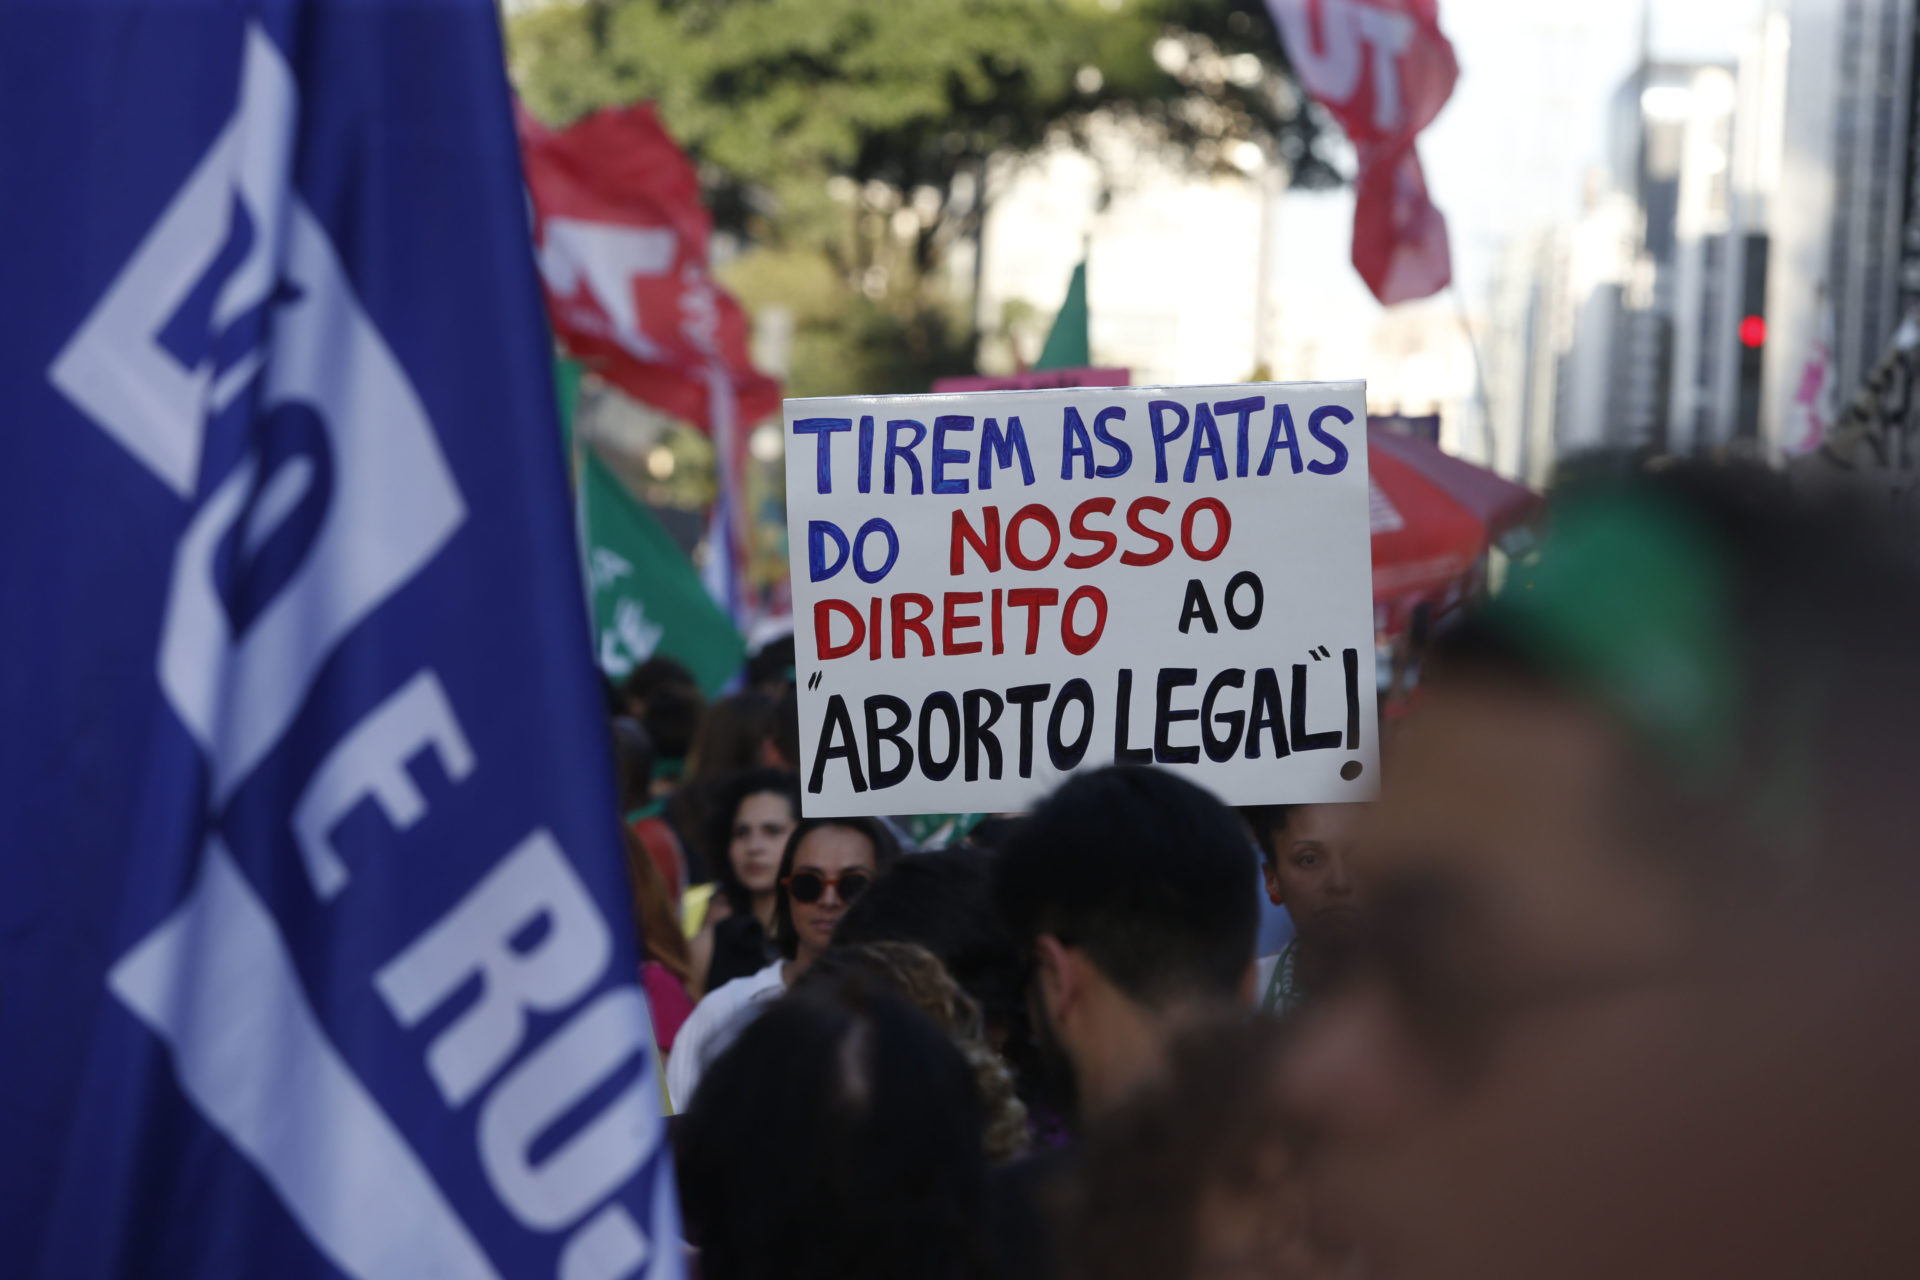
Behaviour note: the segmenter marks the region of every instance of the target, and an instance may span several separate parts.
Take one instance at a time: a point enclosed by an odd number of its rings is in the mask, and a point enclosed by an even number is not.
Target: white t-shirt
[[[1272,955],[1259,957],[1257,961],[1257,971],[1255,989],[1255,1008],[1263,1007],[1271,983],[1274,970],[1281,958],[1280,952]]]
[[[776,961],[751,975],[731,980],[704,996],[679,1030],[666,1067],[667,1092],[675,1114],[685,1111],[707,1067],[730,1046],[754,1016],[768,1003],[783,994],[782,968],[785,961]]]

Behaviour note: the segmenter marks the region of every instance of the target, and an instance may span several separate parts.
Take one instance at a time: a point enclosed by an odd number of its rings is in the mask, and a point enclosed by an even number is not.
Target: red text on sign
[[[1068,519],[1065,539],[1056,513],[1041,503],[1022,507],[1004,522],[998,506],[984,506],[975,519],[956,507],[951,516],[949,574],[960,577],[965,571],[969,552],[988,573],[999,573],[1005,563],[1032,573],[1050,567],[1068,540],[1091,548],[1067,553],[1063,563],[1070,569],[1089,569],[1108,561],[1121,546],[1117,534],[1092,522],[1110,520],[1116,508],[1113,497],[1096,497],[1076,505]],[[1192,561],[1212,561],[1225,550],[1231,535],[1232,522],[1226,506],[1217,498],[1205,497],[1188,504],[1179,520],[1179,546]],[[1168,559],[1177,544],[1173,535],[1148,521],[1166,514],[1172,505],[1165,499],[1150,496],[1135,499],[1126,510],[1125,525],[1138,541],[1120,554],[1121,564],[1146,567]]]
[[[865,649],[868,659],[961,656],[987,651],[996,656],[1006,652],[1008,638],[1025,656],[1038,653],[1044,636],[1057,633],[1062,649],[1076,657],[1090,652],[1102,637],[1109,612],[1106,594],[1097,586],[1081,585],[1061,600],[1059,588],[1043,587],[942,592],[938,600],[917,591],[870,597],[864,610],[855,602],[835,598],[816,602],[813,616],[816,653],[821,662],[847,658]]]

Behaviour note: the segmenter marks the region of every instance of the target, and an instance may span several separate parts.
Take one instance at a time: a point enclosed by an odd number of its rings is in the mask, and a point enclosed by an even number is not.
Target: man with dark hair
[[[689,668],[678,660],[662,655],[655,655],[638,664],[628,673],[622,684],[622,691],[628,701],[632,714],[644,721],[648,700],[659,690],[670,686],[698,690],[698,681]]]
[[[1097,1123],[1161,1077],[1172,1041],[1209,1012],[1251,1004],[1258,905],[1249,877],[1246,832],[1235,814],[1202,789],[1170,772],[1121,764],[1072,777],[1011,830],[994,859],[994,902],[1031,974],[1027,998],[1037,1049],[1050,1076],[1046,1092],[1077,1119]],[[990,1221],[995,1276],[1011,1280],[1054,1276],[1060,1267],[1050,1215],[1072,1162],[1071,1150],[1059,1150],[1010,1166],[993,1178]]]
[[[794,682],[795,666],[795,646],[793,633],[789,630],[760,645],[747,657],[744,670],[745,684],[775,697]]]
[[[653,743],[657,762],[656,782],[666,782],[677,776],[692,745],[704,708],[704,699],[694,675],[685,665],[669,657],[655,656],[636,666],[621,685],[631,715],[645,727]]]
[[[1271,903],[1287,909],[1295,929],[1294,937],[1278,955],[1261,958],[1258,978],[1261,1010],[1286,1018],[1308,1000],[1329,988],[1344,970],[1361,927],[1364,882],[1356,857],[1356,839],[1363,805],[1327,803],[1265,806],[1248,811],[1260,850],[1265,885]]]
[[[1198,1013],[1251,999],[1257,907],[1248,883],[1246,841],[1236,816],[1207,792],[1171,773],[1139,766],[1115,766],[1078,775],[1059,788],[1014,833],[996,862],[995,900],[1015,943],[1033,968],[1030,999],[1038,1033],[1065,1058],[1081,1108],[1094,1113],[1113,1106],[1160,1069],[1168,1040]]]

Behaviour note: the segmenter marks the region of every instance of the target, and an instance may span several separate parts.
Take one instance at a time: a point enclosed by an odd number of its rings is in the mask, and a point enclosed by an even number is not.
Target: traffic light
[[[1766,299],[1770,243],[1768,235],[1746,236],[1742,255],[1741,310],[1739,327],[1738,381],[1734,435],[1735,440],[1758,442],[1764,358],[1767,339]]]

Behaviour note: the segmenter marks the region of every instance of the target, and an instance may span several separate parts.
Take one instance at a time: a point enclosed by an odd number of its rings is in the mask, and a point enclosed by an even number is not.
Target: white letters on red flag
[[[1353,254],[1355,268],[1384,305],[1430,297],[1451,282],[1451,262],[1445,218],[1429,197],[1415,145],[1417,136],[1437,115],[1450,96],[1459,73],[1454,51],[1438,26],[1438,0],[1267,0],[1294,66],[1307,90],[1335,116],[1356,148],[1359,160]]]
[[[707,266],[710,224],[693,167],[662,128],[650,103],[598,112],[563,130],[549,130],[521,109],[518,114],[523,162],[535,212],[535,244],[555,334],[568,351],[626,393],[722,437],[731,434],[726,401],[732,399],[733,421],[749,424],[779,407],[779,384],[754,370],[747,352],[747,321],[736,300],[712,283]]]

